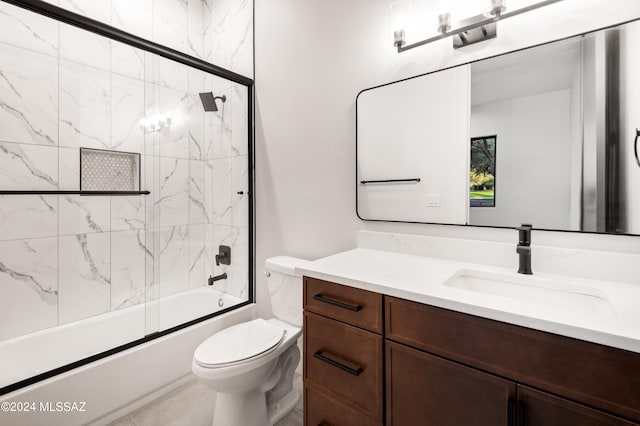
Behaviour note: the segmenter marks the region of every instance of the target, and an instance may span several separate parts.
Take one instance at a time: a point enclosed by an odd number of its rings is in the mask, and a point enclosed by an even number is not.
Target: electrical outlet
[[[440,207],[440,194],[438,193],[428,193],[427,196],[427,206],[430,207]]]

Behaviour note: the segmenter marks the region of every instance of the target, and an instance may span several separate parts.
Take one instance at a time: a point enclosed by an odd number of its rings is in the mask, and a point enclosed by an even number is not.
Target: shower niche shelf
[[[0,190],[0,195],[75,195],[98,196],[121,196],[144,195],[149,195],[150,191],[146,190],[140,191],[90,191],[58,190]]]
[[[98,196],[119,196],[148,195],[151,191],[140,190],[140,154],[136,153],[80,148],[80,190],[0,190],[0,195],[75,195]]]

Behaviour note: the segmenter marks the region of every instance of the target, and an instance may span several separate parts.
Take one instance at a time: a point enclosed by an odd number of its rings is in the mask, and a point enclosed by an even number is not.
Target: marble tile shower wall
[[[172,48],[249,77],[253,79],[253,0],[45,0],[45,1],[111,25],[115,27]]]
[[[0,2],[0,137],[0,189],[79,189],[79,147],[85,147],[142,153],[141,188],[151,190],[150,196],[132,197],[32,196],[0,196],[0,340],[106,313],[206,284],[207,275],[228,272],[230,278],[215,285],[239,297],[247,297],[248,274],[248,210],[247,89],[127,46],[48,19]],[[201,2],[128,0],[99,1],[59,0],[62,6],[203,58],[205,4]],[[218,113],[203,113],[197,93],[206,89],[228,98]],[[144,130],[140,120],[171,111],[172,127],[159,131]],[[220,244],[232,245],[233,265],[220,268],[212,262]]]
[[[253,0],[204,0],[204,54],[206,60],[250,77],[254,76],[253,61],[253,4]]]

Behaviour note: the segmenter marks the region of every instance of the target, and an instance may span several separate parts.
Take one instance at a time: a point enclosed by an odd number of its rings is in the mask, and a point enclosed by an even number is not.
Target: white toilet
[[[293,388],[293,376],[300,359],[300,351],[296,343],[302,332],[302,277],[295,275],[294,269],[308,261],[279,255],[265,261],[267,279],[272,306],[275,318],[265,320],[260,318],[233,326],[216,333],[200,344],[193,354],[192,371],[201,381],[217,391],[213,422],[213,426],[271,426],[285,416],[300,400],[300,392]]]

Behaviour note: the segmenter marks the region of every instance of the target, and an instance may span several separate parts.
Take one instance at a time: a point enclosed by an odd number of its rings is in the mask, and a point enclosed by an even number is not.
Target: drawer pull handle
[[[320,350],[315,352],[313,356],[318,359],[322,361],[340,369],[346,372],[355,376],[359,376],[363,372],[363,368],[359,367],[355,368],[355,369],[345,365],[326,356]]]
[[[321,294],[317,294],[313,296],[313,299],[321,302],[333,305],[338,307],[356,312],[360,311],[363,307],[360,305],[353,305],[349,304],[326,297]]]
[[[508,426],[514,426],[514,421],[515,409],[516,399],[513,397],[509,397],[508,400]]]

